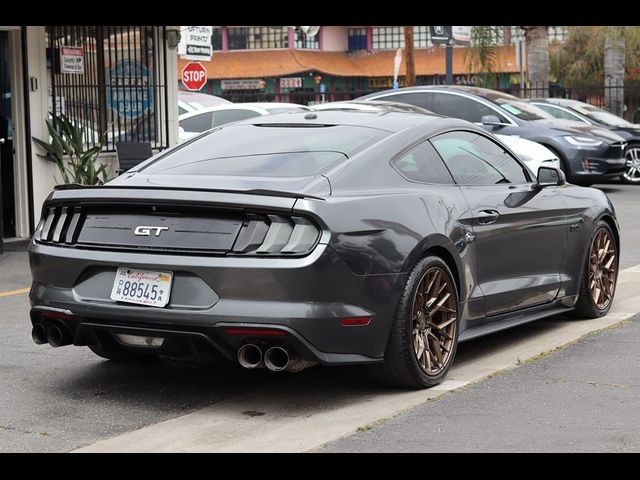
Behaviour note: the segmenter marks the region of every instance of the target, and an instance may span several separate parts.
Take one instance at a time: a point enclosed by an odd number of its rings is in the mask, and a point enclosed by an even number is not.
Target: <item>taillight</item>
[[[268,215],[264,217],[251,219],[244,222],[233,248],[233,252],[238,253],[258,255],[279,255],[302,254],[307,253],[313,249],[320,235],[319,229],[308,219],[296,216],[288,217],[277,215]]]
[[[81,207],[76,207],[63,206],[61,207],[49,207],[38,225],[34,234],[34,239],[41,242],[63,244],[72,244],[76,241],[78,232],[77,232],[81,214]]]

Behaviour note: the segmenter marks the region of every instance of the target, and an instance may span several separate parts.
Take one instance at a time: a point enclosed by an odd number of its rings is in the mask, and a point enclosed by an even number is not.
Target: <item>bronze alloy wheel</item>
[[[611,301],[613,296],[617,274],[616,244],[609,230],[605,228],[600,228],[594,237],[590,250],[589,269],[589,287],[593,301],[597,308],[601,310],[605,309]]]
[[[424,273],[415,291],[412,306],[412,333],[414,352],[421,368],[427,375],[434,376],[440,373],[447,365],[452,352],[456,335],[458,309],[454,287],[447,273],[438,267],[432,267]]]

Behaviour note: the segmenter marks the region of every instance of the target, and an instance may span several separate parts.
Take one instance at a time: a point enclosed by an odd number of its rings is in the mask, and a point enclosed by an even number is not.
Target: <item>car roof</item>
[[[204,106],[211,106],[223,104],[231,104],[232,102],[221,97],[201,92],[195,92],[179,90],[177,95],[179,100],[188,103],[194,102],[200,104]]]
[[[205,113],[228,110],[250,110],[262,115],[266,115],[271,113],[263,106],[266,105],[273,106],[273,108],[284,107],[284,108],[293,107],[299,107],[308,110],[308,107],[300,105],[288,103],[276,103],[278,102],[270,103],[266,102],[262,103],[257,102],[255,103],[248,103],[231,103],[209,107],[190,112],[185,113],[179,116],[179,120],[183,120],[198,115]]]
[[[508,98],[512,100],[521,100],[519,98],[507,93],[495,90],[471,86],[449,85],[423,85],[421,86],[407,87],[396,89],[390,89],[373,93],[359,98],[356,100],[364,100],[375,97],[381,94],[399,93],[418,92],[428,90],[435,90],[460,92],[479,96],[491,100],[497,97]]]
[[[237,103],[233,103],[233,105],[250,106],[262,108],[266,109],[273,108],[301,108],[305,110],[310,110],[310,108],[304,105],[294,103],[276,102],[241,102]]]
[[[429,134],[429,125],[435,131],[442,128],[453,127],[467,128],[471,126],[475,128],[473,124],[463,120],[431,114],[408,112],[371,112],[335,110],[326,110],[324,111],[317,111],[294,113],[283,113],[273,114],[261,117],[255,117],[237,122],[231,125],[251,124],[255,125],[304,126],[315,127],[341,125],[359,126],[380,129],[394,133],[418,125],[426,126],[424,133]]]
[[[536,98],[528,100],[533,103],[539,102],[537,103],[544,103],[555,104],[561,106],[569,107],[574,106],[592,106],[590,104],[576,100],[571,99],[555,98]]]
[[[394,111],[409,112],[427,114],[435,114],[431,111],[418,106],[400,102],[380,100],[375,100],[363,101],[354,100],[350,101],[344,101],[332,102],[315,105],[311,109],[320,111],[331,110],[352,110],[369,112]]]

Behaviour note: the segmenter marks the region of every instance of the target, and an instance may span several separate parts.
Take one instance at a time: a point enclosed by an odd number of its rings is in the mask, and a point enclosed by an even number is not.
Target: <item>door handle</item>
[[[483,224],[483,225],[495,223],[498,219],[500,215],[497,210],[487,209],[489,210],[483,210],[478,213],[478,220],[479,224]]]

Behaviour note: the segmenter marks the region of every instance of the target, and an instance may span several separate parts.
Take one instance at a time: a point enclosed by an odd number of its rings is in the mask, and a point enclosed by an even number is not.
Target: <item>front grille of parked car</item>
[[[132,205],[124,212],[107,205],[75,206],[48,206],[33,236],[38,243],[97,250],[111,250],[162,253],[246,256],[299,256],[308,254],[316,245],[320,236],[320,229],[309,219],[298,215],[292,216],[275,213],[245,213],[238,209],[211,212],[201,208],[181,208]]]

